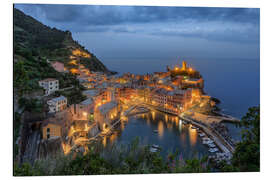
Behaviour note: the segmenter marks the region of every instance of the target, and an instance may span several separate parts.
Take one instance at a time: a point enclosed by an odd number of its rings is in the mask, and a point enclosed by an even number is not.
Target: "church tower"
[[[185,61],[183,61],[182,64],[182,70],[187,70],[187,66]]]

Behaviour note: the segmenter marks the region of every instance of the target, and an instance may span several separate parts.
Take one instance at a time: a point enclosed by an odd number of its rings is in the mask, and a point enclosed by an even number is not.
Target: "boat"
[[[210,148],[208,151],[212,153],[219,151],[218,148]]]
[[[154,130],[154,133],[158,133],[158,130]]]
[[[211,144],[215,142],[211,140],[206,141],[208,140],[206,140],[201,143],[206,144]]]
[[[211,140],[211,139],[207,137],[203,137],[202,139],[203,141],[207,141]]]
[[[158,149],[151,147],[150,150],[150,152],[154,153],[158,151]]]
[[[207,145],[211,148],[213,148],[217,146],[213,143],[208,143]]]
[[[194,126],[191,126],[192,129],[198,129]]]
[[[205,133],[200,133],[199,135],[200,137],[204,137],[205,135]]]
[[[159,145],[153,144],[152,147],[156,149],[159,149],[161,147]]]
[[[210,144],[215,142],[211,140],[203,140],[203,142],[201,143],[206,144]]]

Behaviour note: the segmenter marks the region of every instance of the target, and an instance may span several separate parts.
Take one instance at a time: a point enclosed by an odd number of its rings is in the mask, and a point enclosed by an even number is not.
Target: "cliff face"
[[[99,71],[107,73],[111,73],[98,59],[95,55],[91,53],[82,46],[77,42],[73,40],[72,35],[70,31],[62,31],[55,28],[51,28],[43,24],[30,16],[27,15],[14,7],[14,45],[15,63],[19,57],[15,55],[20,55],[20,51],[25,49],[29,50],[32,56],[37,56],[42,57],[53,61],[55,60],[63,62],[67,66],[72,59],[76,59],[78,63],[79,62],[83,64],[91,71]]]

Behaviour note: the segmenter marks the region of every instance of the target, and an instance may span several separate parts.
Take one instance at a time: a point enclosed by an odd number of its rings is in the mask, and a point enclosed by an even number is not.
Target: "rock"
[[[39,154],[39,158],[42,158],[55,157],[59,154],[63,154],[64,152],[63,150],[61,137],[52,137],[47,140],[42,140],[40,144],[39,151],[38,156]]]

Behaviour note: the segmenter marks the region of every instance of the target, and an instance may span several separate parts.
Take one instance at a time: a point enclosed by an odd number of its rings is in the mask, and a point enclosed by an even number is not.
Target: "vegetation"
[[[131,174],[166,173],[185,173],[208,172],[213,172],[213,168],[211,164],[208,163],[208,158],[206,157],[201,158],[183,159],[178,152],[168,154],[166,159],[159,154],[159,152],[153,153],[149,151],[149,146],[144,146],[140,144],[138,139],[136,139],[127,145],[113,146],[111,148],[103,149],[103,146],[97,143],[89,145],[89,150],[87,154],[83,155],[79,153],[73,154],[73,152],[66,156],[60,156],[55,158],[37,161],[33,166],[26,164],[19,166],[15,163],[14,172],[14,176],[23,176],[27,175],[31,176],[38,175],[80,175],[103,174]],[[230,164],[226,164],[225,162],[220,163],[220,168],[218,171],[224,172],[241,171],[260,171],[260,153],[259,138],[260,140],[259,125],[260,118],[259,111],[259,107],[252,107],[244,117],[239,125],[245,128],[242,133],[242,141],[236,145],[236,149]]]
[[[19,133],[21,124],[21,117],[19,113],[15,112],[14,114],[13,123],[14,127],[13,132],[13,147],[14,145],[13,152],[13,157],[15,158],[18,154],[18,145],[16,143],[17,138],[19,137]]]
[[[77,49],[87,52],[92,56],[88,58],[84,58],[84,63],[89,64],[86,66],[89,70],[98,71],[109,72],[107,68],[92,54],[88,51],[76,41],[73,40],[72,35],[70,31],[62,31],[55,28],[52,28],[45,25],[31,17],[26,15],[18,9],[14,8],[14,54],[18,54],[26,58],[27,61],[32,61],[33,60],[31,56],[39,56],[45,59],[55,60],[60,61],[67,65],[69,61],[69,57],[72,53],[72,49]],[[27,49],[27,51],[20,52],[20,49]]]
[[[195,158],[187,160],[182,159],[178,153],[168,154],[167,159],[163,158],[159,153],[151,153],[149,150],[149,146],[140,145],[138,139],[136,139],[127,145],[117,146],[104,150],[100,150],[101,146],[94,146],[92,145],[89,151],[86,155],[76,154],[75,159],[72,153],[68,156],[60,156],[55,159],[50,159],[37,162],[33,167],[28,164],[24,164],[20,167],[15,164],[14,173],[15,176],[32,175],[81,175],[104,174],[133,174],[166,173],[179,173],[202,172],[210,172],[210,167],[207,161],[207,157],[200,159]]]
[[[225,171],[251,172],[256,172],[260,171],[260,107],[251,107],[243,118],[239,124],[239,126],[244,128],[242,131],[242,140],[236,146],[235,152],[234,152],[231,165],[227,165],[223,164],[223,166],[222,170]]]
[[[37,99],[31,98],[32,99],[20,98],[18,104],[19,102],[19,106],[21,109],[22,107],[24,111],[32,112],[41,113],[43,110],[44,106],[43,102]]]

